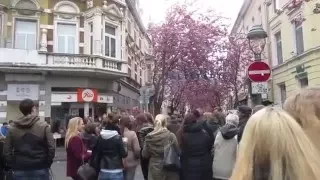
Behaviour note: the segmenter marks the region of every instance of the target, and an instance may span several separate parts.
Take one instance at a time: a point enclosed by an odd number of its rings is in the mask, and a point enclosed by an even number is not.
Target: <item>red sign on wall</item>
[[[97,102],[98,98],[98,93],[96,89],[78,89],[77,92],[77,101],[80,102]]]

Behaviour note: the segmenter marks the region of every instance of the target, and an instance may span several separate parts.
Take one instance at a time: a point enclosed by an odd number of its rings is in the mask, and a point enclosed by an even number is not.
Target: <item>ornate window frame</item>
[[[28,0],[33,3],[34,3],[38,11],[33,15],[26,16],[26,15],[19,14],[17,10],[13,9],[12,14],[13,21],[12,26],[11,37],[11,47],[14,48],[15,48],[15,40],[16,26],[16,22],[17,20],[24,21],[22,20],[31,21],[35,21],[37,25],[36,40],[36,49],[38,50],[40,46],[40,14],[41,16],[40,9],[41,9],[40,5],[37,0]],[[22,0],[13,0],[12,5],[14,7]]]
[[[57,53],[58,51],[58,30],[57,28],[59,23],[64,24],[74,25],[76,26],[75,43],[75,54],[79,54],[79,50],[80,32],[80,18],[79,20],[80,14],[80,10],[78,6],[74,3],[69,1],[61,1],[57,3],[56,3],[53,9],[54,11],[54,29],[53,42],[54,40],[53,52]],[[59,11],[59,7],[60,8],[63,6],[70,6],[74,8],[75,12],[65,12]]]

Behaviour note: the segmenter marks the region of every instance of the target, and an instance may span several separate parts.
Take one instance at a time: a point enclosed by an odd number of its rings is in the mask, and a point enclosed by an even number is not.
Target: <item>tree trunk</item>
[[[154,101],[154,116],[155,116],[161,113],[161,109],[162,103],[160,103],[156,101]]]

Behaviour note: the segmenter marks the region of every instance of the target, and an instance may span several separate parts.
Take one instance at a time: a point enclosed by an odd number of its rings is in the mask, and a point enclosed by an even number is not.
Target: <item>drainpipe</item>
[[[270,4],[270,0],[266,0],[264,3],[265,17],[265,21],[266,31],[268,35],[267,40],[267,53],[268,63],[272,70],[273,65],[272,64],[272,48],[271,39],[272,37],[270,29],[271,29],[269,21],[269,12],[268,7]],[[268,99],[273,102],[274,100],[274,93],[273,82],[273,78],[271,75],[271,80],[269,82],[270,87],[271,91],[268,96]],[[269,96],[270,94],[270,98]]]

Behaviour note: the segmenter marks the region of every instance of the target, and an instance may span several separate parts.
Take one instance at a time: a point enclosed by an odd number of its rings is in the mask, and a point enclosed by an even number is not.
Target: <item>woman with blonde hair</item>
[[[87,151],[87,148],[83,142],[83,141],[80,136],[81,133],[84,129],[84,124],[82,118],[78,117],[77,117],[70,119],[68,126],[67,133],[66,131],[65,145],[67,153],[67,176],[72,178],[74,180],[78,180],[77,173],[78,168],[82,165],[84,161],[88,161],[90,157],[91,153]]]
[[[271,107],[267,107],[257,112],[251,116],[245,128],[240,147],[236,164],[232,175],[231,180],[318,180],[320,176],[320,160],[319,155],[315,147],[295,120],[283,110]]]
[[[180,151],[179,146],[175,135],[166,128],[169,116],[167,115],[160,114],[156,116],[154,124],[154,130],[145,137],[145,141],[144,146],[142,152],[142,157],[145,158],[150,159],[149,163],[148,180],[178,180],[179,176],[177,172],[172,172],[167,170],[163,168],[163,156],[165,147],[171,143],[175,148],[178,153]]]
[[[284,109],[297,121],[305,132],[307,134],[318,149],[320,152],[320,140],[319,142],[320,134],[320,100],[319,102],[320,96],[320,88],[308,88],[300,91],[300,92],[293,96],[289,97],[286,101],[284,105]]]

